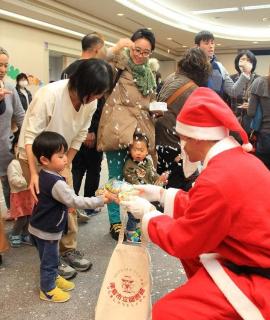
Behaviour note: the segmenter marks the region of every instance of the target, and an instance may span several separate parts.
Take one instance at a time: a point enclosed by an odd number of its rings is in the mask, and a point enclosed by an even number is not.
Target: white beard
[[[201,165],[201,161],[193,162],[190,161],[188,156],[184,149],[186,142],[187,141],[180,141],[181,151],[181,156],[183,163],[183,169],[184,175],[186,178],[190,177]]]

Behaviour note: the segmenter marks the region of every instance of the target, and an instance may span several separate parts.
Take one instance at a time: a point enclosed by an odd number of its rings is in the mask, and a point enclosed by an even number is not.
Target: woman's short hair
[[[178,72],[180,72],[185,75],[192,80],[199,86],[201,86],[206,84],[208,79],[211,72],[211,66],[208,60],[208,58],[203,50],[198,47],[196,48],[192,48],[187,50],[182,58],[178,63]]]
[[[111,90],[113,81],[113,72],[111,67],[108,63],[103,60],[94,58],[90,59],[83,60],[76,71],[70,76],[69,83],[69,89],[75,90],[81,103],[83,103],[83,99],[91,95],[98,95],[106,92]]]
[[[256,56],[249,50],[242,50],[236,57],[234,61],[235,67],[235,68],[240,75],[241,71],[239,67],[239,61],[242,56],[246,55],[248,59],[249,59],[253,66],[251,72],[254,72],[256,68],[257,62]]]
[[[130,39],[134,42],[135,41],[143,38],[149,41],[151,45],[151,50],[154,51],[155,47],[155,37],[153,33],[149,29],[145,28],[140,28],[142,29],[139,29],[132,35]]]
[[[60,152],[63,148],[65,153],[68,149],[68,146],[66,141],[64,137],[60,134],[52,131],[45,131],[41,133],[34,139],[34,141],[32,147],[33,154],[34,154],[40,164],[40,158],[43,156],[50,160],[52,156],[56,153]]]
[[[7,50],[0,46],[0,56],[2,54],[7,56],[8,58],[9,56],[9,55],[7,51]]]
[[[17,84],[20,80],[25,79],[28,81],[28,78],[26,74],[25,73],[21,73],[19,74],[18,74],[16,78],[16,80]]]

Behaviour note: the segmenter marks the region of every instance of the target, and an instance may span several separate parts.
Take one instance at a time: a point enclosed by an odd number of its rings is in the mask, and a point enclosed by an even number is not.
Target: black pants
[[[182,160],[177,163],[173,160],[181,153],[180,149],[175,148],[175,149],[168,146],[157,146],[158,161],[157,170],[157,174],[161,174],[164,172],[169,170],[170,174],[169,173],[168,184],[164,187],[169,188],[174,188],[181,189],[187,191],[192,187],[192,183],[194,182],[198,175],[197,173],[186,179],[183,172],[182,164]]]
[[[76,155],[73,160],[72,165],[73,185],[75,193],[78,194],[80,190],[81,185],[84,174],[86,173],[86,176],[84,190],[84,196],[89,197],[94,196],[97,189],[98,189],[100,178],[101,165],[103,154],[102,152],[98,152],[95,148],[89,148],[83,145],[82,145],[80,149]]]

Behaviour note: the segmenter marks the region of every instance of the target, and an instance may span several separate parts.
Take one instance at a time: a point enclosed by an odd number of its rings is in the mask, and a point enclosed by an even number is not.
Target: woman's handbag
[[[255,115],[252,119],[250,124],[250,128],[252,131],[259,132],[259,131],[261,127],[263,115],[262,110],[260,103],[258,103],[256,108],[256,112]]]
[[[1,213],[0,214],[0,254],[6,251],[9,247],[9,245],[5,235],[4,222],[3,224]]]
[[[180,107],[178,105],[177,110],[173,109],[170,109],[170,112],[165,112],[164,116],[158,118],[155,124],[155,135],[156,145],[164,145],[169,146],[175,148],[179,148],[180,153],[179,143],[179,139],[176,135],[175,130],[176,118],[179,112]],[[178,98],[185,94],[187,90],[191,88],[192,86],[196,87],[196,84],[191,80],[184,85],[179,88],[170,95],[166,101],[169,108]]]
[[[152,282],[150,272],[150,258],[146,246],[146,240],[142,238],[142,243],[137,245],[129,245],[123,244],[124,234],[124,224],[123,222],[117,246],[114,250],[107,269],[100,292],[95,312],[95,320],[103,320],[108,318],[111,320],[147,320],[151,319],[151,288]],[[127,214],[125,211],[125,217]]]
[[[254,150],[257,151],[261,149],[262,150],[263,141],[259,142],[259,139],[262,140],[260,136],[260,130],[262,122],[263,115],[262,113],[262,109],[260,103],[258,103],[256,108],[256,112],[250,123],[250,130],[249,141],[252,143],[253,147]],[[261,152],[263,151],[258,151]]]

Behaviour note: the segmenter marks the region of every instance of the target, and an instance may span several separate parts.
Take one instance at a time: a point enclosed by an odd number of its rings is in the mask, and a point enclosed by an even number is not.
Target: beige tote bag
[[[124,227],[125,223],[123,223],[117,246],[114,250],[108,266],[99,296],[95,312],[95,320],[103,320],[108,318],[111,320],[151,320],[151,287],[152,283],[150,271],[150,257],[146,247],[146,240],[142,238],[142,243],[134,245],[128,244],[123,244],[124,232]]]

